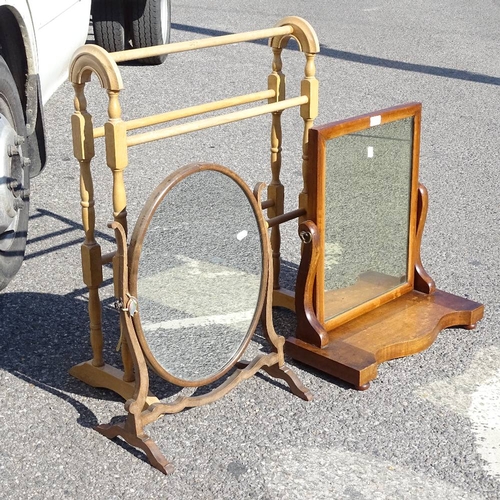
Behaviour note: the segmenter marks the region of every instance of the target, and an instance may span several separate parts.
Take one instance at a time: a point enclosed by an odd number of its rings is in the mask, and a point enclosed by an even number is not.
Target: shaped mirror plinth
[[[309,139],[311,163],[308,178],[309,187],[307,220],[299,227],[303,248],[295,295],[295,309],[297,313],[297,328],[295,336],[287,338],[287,352],[294,358],[348,382],[363,391],[377,375],[377,367],[383,361],[415,353],[429,347],[442,329],[455,326],[471,329],[483,317],[483,305],[436,289],[433,281],[424,270],[420,257],[420,247],[427,210],[427,191],[418,181],[421,109],[420,104],[409,104],[311,129]]]

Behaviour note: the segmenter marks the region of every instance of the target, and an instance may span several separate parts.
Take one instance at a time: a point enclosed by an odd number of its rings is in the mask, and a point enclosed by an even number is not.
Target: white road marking
[[[340,262],[340,258],[343,252],[342,247],[339,243],[333,242],[325,242],[325,269],[331,269]]]
[[[215,315],[201,316],[190,318],[175,319],[156,323],[149,323],[145,322],[142,326],[144,331],[155,331],[159,329],[170,330],[193,327],[217,324],[224,325],[232,325],[240,323],[247,323],[252,319],[255,312],[254,310],[250,310],[246,311],[238,312],[222,315]]]
[[[500,479],[500,370],[498,370],[495,376],[488,380],[483,384],[473,393],[471,405],[469,409],[469,416],[472,421],[472,429],[476,436],[476,442],[479,454],[487,463],[486,471],[495,478]]]
[[[416,390],[415,393],[421,397],[430,401],[437,405],[446,406],[459,414],[470,418],[472,430],[476,437],[476,444],[478,452],[487,464],[485,471],[494,478],[500,479],[500,348],[491,347],[482,350],[477,353],[469,368],[462,374],[450,379],[437,381]]]
[[[176,256],[179,265],[146,277],[140,277],[138,284],[138,298],[140,307],[142,298],[146,298],[164,306],[175,309],[193,317],[224,315],[231,313],[241,314],[257,304],[258,292],[260,288],[261,279],[260,275],[253,275],[237,269],[210,262],[200,261],[182,256]]]
[[[268,490],[268,497],[274,499],[302,500],[309,499],[318,500],[349,499],[432,499],[479,500],[483,497],[422,472],[418,472],[406,467],[384,460],[379,457],[349,451],[342,448],[334,449],[296,446],[288,448],[280,448],[263,456],[260,463]]]

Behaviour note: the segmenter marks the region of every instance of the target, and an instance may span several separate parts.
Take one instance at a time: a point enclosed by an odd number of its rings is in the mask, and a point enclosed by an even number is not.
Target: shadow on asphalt
[[[84,298],[87,289],[82,288],[65,295],[59,295],[28,292],[0,293],[0,316],[2,320],[0,340],[0,368],[22,380],[58,397],[75,408],[79,414],[78,423],[85,427],[93,428],[99,423],[93,412],[71,395],[89,397],[111,401],[124,401],[110,390],[91,387],[71,376],[68,372],[72,366],[90,359],[92,355],[89,340],[89,322],[87,302]],[[116,348],[119,337],[119,324],[118,313],[112,306],[113,298],[103,301],[102,322],[104,337],[105,362],[117,367],[123,366]],[[276,332],[286,337],[295,334],[295,314],[289,311],[278,307],[273,314]],[[150,390],[162,400],[176,396],[182,389],[165,381],[150,371]],[[284,261],[281,268],[282,286],[293,289],[298,265]],[[345,388],[351,387],[288,358],[287,363],[291,368],[295,366]],[[259,325],[253,339],[262,352],[270,352],[270,347]],[[193,395],[200,395],[209,392],[224,382],[232,371],[215,383],[197,389]],[[288,392],[288,385],[259,372],[258,377]],[[68,231],[75,230],[79,224],[71,224],[65,219]],[[107,280],[104,285],[111,284],[111,280]],[[40,213],[38,216],[55,214]]]
[[[383,58],[347,51],[337,50],[321,44],[319,56],[322,56],[345,61],[386,68],[425,74],[429,75],[493,85],[500,85],[500,78],[493,76],[453,68],[441,67]],[[172,29],[215,37],[234,34],[235,33],[225,31],[176,23],[171,24]],[[249,43],[268,46],[268,39],[250,41]],[[294,41],[286,49],[297,51],[299,50],[298,46]]]
[[[110,391],[90,387],[69,375],[68,370],[74,365],[91,358],[91,351],[89,343],[89,324],[86,301],[68,296],[21,292],[21,293],[0,293],[0,316],[2,320],[2,334],[0,338],[0,368],[23,380],[59,397],[73,406],[79,413],[78,422],[85,427],[94,427],[98,423],[94,414],[80,402],[67,393],[116,401],[121,399]],[[106,353],[110,352],[113,358],[117,357],[110,344],[118,340],[118,327],[109,323],[118,321],[115,311],[109,311],[110,314],[103,314],[103,326],[108,331],[113,332],[113,340],[107,339],[105,347]]]

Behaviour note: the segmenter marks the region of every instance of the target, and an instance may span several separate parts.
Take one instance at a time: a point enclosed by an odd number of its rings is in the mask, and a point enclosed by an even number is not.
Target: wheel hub
[[[162,36],[162,40],[164,44],[168,43],[169,23],[169,4],[168,0],[161,0],[161,22]]]
[[[15,229],[16,221],[20,209],[22,209],[24,204],[22,197],[23,187],[21,183],[22,179],[13,178],[13,163],[18,162],[22,166],[22,155],[21,150],[16,132],[5,116],[0,113],[0,234],[10,230]]]

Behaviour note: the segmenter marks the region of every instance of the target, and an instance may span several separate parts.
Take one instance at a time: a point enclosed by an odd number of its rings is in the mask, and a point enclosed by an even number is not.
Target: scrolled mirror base
[[[101,434],[110,439],[121,437],[129,444],[144,451],[151,465],[163,473],[167,475],[174,472],[174,467],[164,456],[154,441],[150,437],[145,434],[139,437],[133,433],[129,432],[125,429],[127,423],[121,423],[119,424],[104,424],[98,425],[95,429]]]
[[[285,365],[281,367],[277,364],[269,366],[263,366],[262,370],[266,372],[271,377],[285,381],[293,394],[306,401],[311,401],[313,398],[311,391],[303,384],[292,369]],[[245,360],[240,360],[237,364],[237,368],[244,368],[250,364],[250,362]]]
[[[236,365],[238,369],[221,385],[210,393],[197,396],[181,397],[171,403],[157,403],[149,406],[145,405],[142,412],[132,413],[130,403],[138,401],[132,398],[126,405],[129,409],[127,420],[118,424],[102,424],[94,427],[99,433],[110,439],[120,437],[130,445],[144,451],[151,465],[166,475],[174,472],[174,467],[165,457],[157,445],[148,435],[143,432],[145,426],[165,414],[177,413],[187,408],[199,406],[213,402],[221,398],[242,381],[249,378],[258,371],[262,370],[272,377],[286,382],[293,394],[306,401],[310,401],[312,397],[311,393],[300,381],[296,374],[286,365],[280,366],[278,353],[272,353],[258,356],[251,361],[240,360]]]

